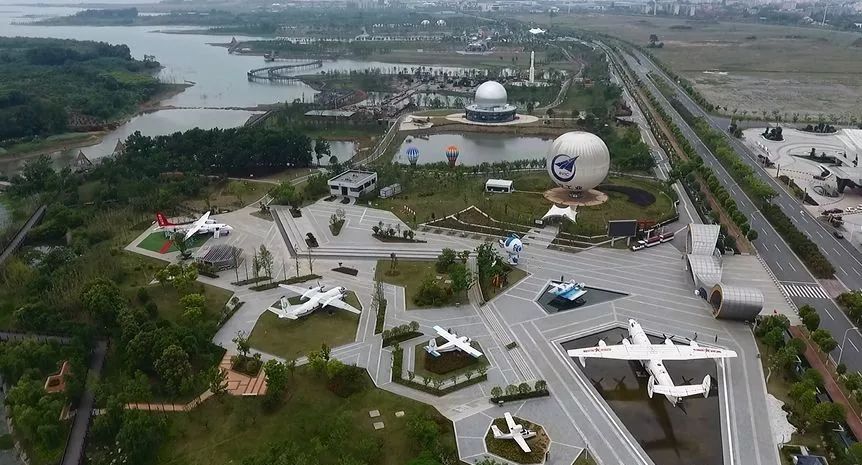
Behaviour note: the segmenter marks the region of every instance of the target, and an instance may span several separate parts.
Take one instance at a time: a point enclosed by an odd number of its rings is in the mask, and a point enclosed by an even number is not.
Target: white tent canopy
[[[542,218],[543,221],[552,218],[567,218],[574,223],[576,220],[576,211],[570,206],[564,208],[553,205],[548,211]]]

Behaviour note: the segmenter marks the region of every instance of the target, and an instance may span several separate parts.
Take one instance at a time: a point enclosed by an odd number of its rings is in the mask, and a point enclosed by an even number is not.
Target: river
[[[232,36],[214,35],[161,33],[156,30],[177,31],[191,28],[173,27],[135,27],[41,26],[17,24],[48,16],[67,15],[81,10],[77,8],[10,5],[17,0],[0,0],[0,36],[44,37],[99,41],[128,45],[133,57],[141,59],[145,55],[154,55],[163,67],[158,76],[165,83],[194,83],[190,88],[160,103],[180,109],[159,111],[134,118],[106,136],[100,144],[82,149],[91,160],[110,154],[118,138],[123,138],[136,131],[149,135],[166,134],[193,128],[236,127],[245,122],[252,113],[235,108],[248,108],[263,104],[298,101],[312,101],[316,91],[303,83],[288,83],[249,82],[245,74],[249,69],[267,66],[262,57],[230,55],[224,47],[209,45],[228,43]],[[374,69],[386,70],[406,66],[381,62],[340,59],[324,62],[323,67],[301,73]],[[61,165],[76,154],[76,150],[55,154],[56,163]],[[454,71],[460,68],[435,66],[435,69]],[[258,38],[236,35],[238,41]],[[0,173],[14,166],[0,164]],[[115,0],[111,3],[126,3]]]

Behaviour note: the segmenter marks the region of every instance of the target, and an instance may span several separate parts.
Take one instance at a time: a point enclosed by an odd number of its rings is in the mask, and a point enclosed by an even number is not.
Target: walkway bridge
[[[314,61],[303,61],[295,63],[258,68],[247,71],[247,76],[249,81],[256,80],[279,81],[300,81],[293,73],[299,70],[321,68],[323,64],[322,60],[316,60]]]

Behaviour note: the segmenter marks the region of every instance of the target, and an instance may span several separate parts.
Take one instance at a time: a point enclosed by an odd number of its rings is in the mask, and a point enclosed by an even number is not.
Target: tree
[[[298,203],[299,197],[293,184],[288,181],[282,181],[279,185],[271,190],[270,194],[276,204],[293,206]]]
[[[220,397],[222,395],[227,392],[227,372],[216,366],[209,369],[207,373],[208,387],[213,394]]]
[[[117,315],[121,308],[125,307],[125,300],[120,293],[119,288],[110,280],[103,278],[98,278],[85,286],[81,299],[83,307],[87,309],[95,321],[104,329],[109,329],[115,327]]]
[[[812,408],[808,417],[814,427],[821,428],[827,423],[841,421],[844,417],[844,410],[843,406],[832,402],[819,402]]]
[[[451,289],[454,295],[458,295],[472,287],[475,281],[475,280],[471,271],[467,269],[465,265],[461,263],[456,263],[451,266],[449,270],[449,277],[451,281]]]
[[[506,387],[505,391],[506,395],[514,395],[518,393],[519,392],[518,387],[517,385],[511,384]]]
[[[534,389],[535,391],[539,391],[539,392],[547,390],[547,385],[546,381],[542,380],[538,380],[535,382]]]
[[[332,155],[329,159],[329,165],[333,166],[337,166],[338,164],[338,159],[336,156]],[[336,171],[338,171],[337,168]]]
[[[187,259],[192,254],[189,250],[191,246],[190,238],[186,238],[186,235],[182,232],[174,232],[171,236],[171,241],[176,248],[180,255],[181,259]]]
[[[140,465],[152,462],[154,451],[159,450],[161,444],[165,437],[166,425],[163,417],[146,412],[129,410],[122,413],[122,424],[116,437],[117,448],[125,455],[125,460],[118,460],[118,463],[124,463],[128,465]]]
[[[847,459],[849,463],[856,465],[862,464],[862,443],[854,442],[847,450]]]
[[[240,329],[232,341],[236,344],[237,352],[244,357],[248,357],[250,350],[250,344],[247,335]]]
[[[802,316],[802,321],[808,330],[812,332],[819,328],[820,321],[820,316],[816,313],[812,312]]]
[[[275,405],[282,396],[286,390],[289,375],[287,365],[274,359],[271,359],[264,364],[264,368],[267,385],[267,389],[265,401],[271,406]]]
[[[491,390],[490,392],[492,398],[496,398],[502,396],[503,394],[503,389],[498,386],[494,386]]]
[[[199,321],[205,311],[206,299],[202,294],[192,293],[194,294],[188,294],[180,298],[179,303],[183,310],[183,319],[188,322],[193,323]]]
[[[273,274],[273,269],[274,261],[272,253],[266,248],[264,244],[261,244],[257,256],[257,258],[261,268],[270,279],[271,281]]]
[[[318,166],[320,166],[320,160],[325,156],[331,156],[331,148],[330,144],[327,140],[322,137],[319,137],[315,140],[314,151]]]
[[[449,269],[455,262],[457,256],[456,252],[452,249],[448,248],[444,248],[441,252],[437,259],[435,266],[436,271],[439,273],[446,273]]]
[[[830,332],[824,329],[818,329],[813,331],[811,335],[812,340],[816,343],[823,352],[827,354],[833,350],[837,347],[837,343],[832,336]]]
[[[154,367],[162,380],[164,381],[167,390],[175,394],[179,394],[183,386],[183,382],[188,376],[192,369],[188,355],[179,345],[170,345],[164,350],[159,358],[155,362]]]
[[[764,335],[762,338],[763,342],[774,351],[780,349],[784,344],[784,331],[779,327],[775,327]]]
[[[521,394],[526,394],[530,392],[531,392],[532,388],[528,383],[525,382],[518,385],[518,392]]]

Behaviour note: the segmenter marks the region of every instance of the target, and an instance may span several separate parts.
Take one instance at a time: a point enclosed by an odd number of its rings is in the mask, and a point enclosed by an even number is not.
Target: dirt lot
[[[857,115],[862,94],[862,34],[824,30],[813,27],[774,26],[750,23],[721,23],[661,17],[584,14],[559,16],[549,20],[548,16],[532,15],[521,18],[532,23],[549,23],[559,26],[571,26],[618,36],[634,43],[647,44],[650,34],[656,34],[665,45],[663,49],[654,49],[654,54],[678,73],[693,81],[698,89],[713,103],[727,102],[728,110],[747,110],[749,114],[777,110],[782,113],[817,114]],[[727,75],[705,74],[704,71],[721,71]]]

